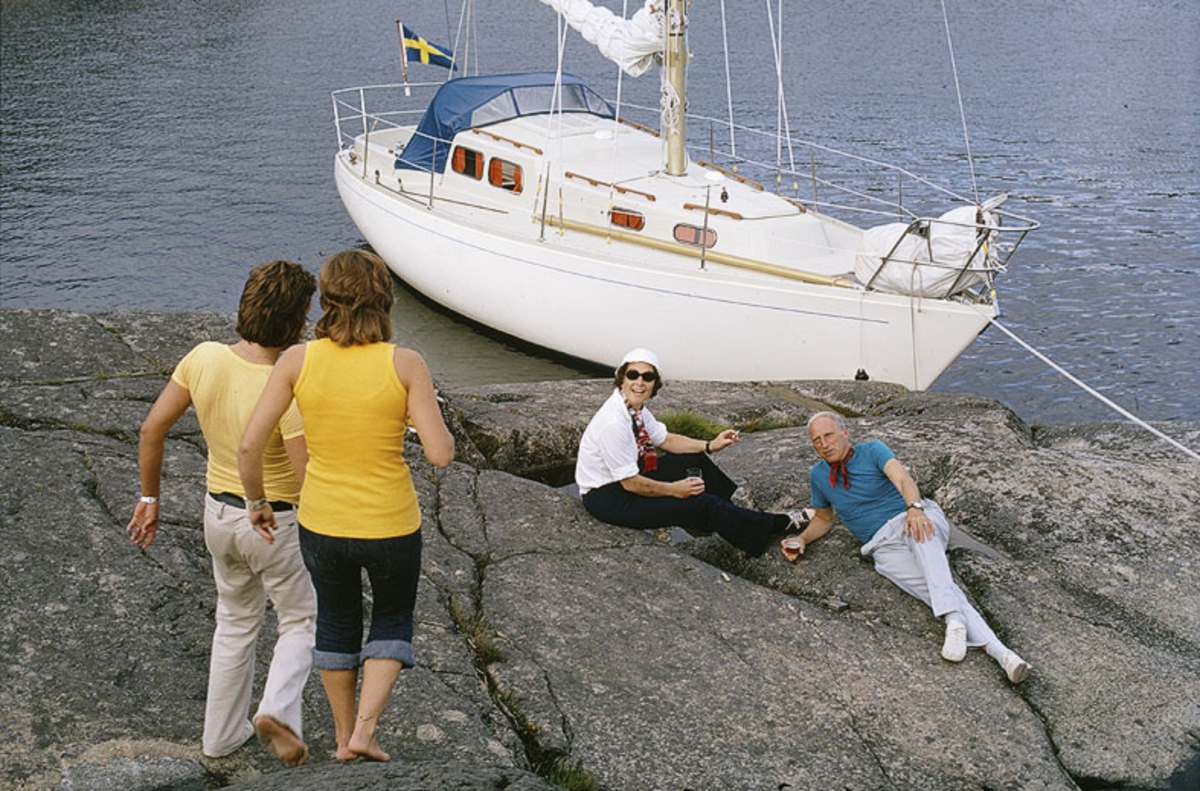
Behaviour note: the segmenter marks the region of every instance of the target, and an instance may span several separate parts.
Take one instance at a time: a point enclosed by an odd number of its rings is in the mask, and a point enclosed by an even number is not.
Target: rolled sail
[[[653,62],[653,57],[663,51],[665,38],[662,8],[654,9],[650,0],[628,20],[622,19],[606,8],[595,6],[587,0],[540,0],[560,14],[570,27],[578,32],[589,42],[595,45],[603,56],[615,63],[628,75],[636,77],[648,70]]]

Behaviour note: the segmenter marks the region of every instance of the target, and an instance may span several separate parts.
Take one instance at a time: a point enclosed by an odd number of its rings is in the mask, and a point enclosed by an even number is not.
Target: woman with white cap
[[[737,487],[706,455],[725,449],[739,440],[737,430],[729,429],[706,441],[671,433],[644,406],[663,386],[657,356],[647,348],[635,348],[626,354],[615,372],[614,392],[591,420],[581,440],[576,469],[576,479],[585,508],[599,520],[619,526],[646,529],[671,526],[717,534],[754,557],[764,553],[772,537],[798,525],[796,516],[764,512],[740,507],[729,501]],[[702,471],[701,477],[687,471],[697,467]],[[664,457],[657,455],[659,447],[671,455]]]

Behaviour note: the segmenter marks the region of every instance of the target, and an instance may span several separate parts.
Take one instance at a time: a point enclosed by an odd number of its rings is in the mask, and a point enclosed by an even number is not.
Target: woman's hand
[[[728,429],[721,432],[709,442],[709,448],[712,453],[721,450],[734,444],[740,440],[740,433],[734,429]]]
[[[154,541],[158,524],[159,503],[138,502],[130,522],[127,527],[127,533],[133,542],[144,550]]]
[[[669,484],[668,485],[672,497],[680,499],[685,499],[703,494],[705,488],[704,481],[700,478],[686,478]]]
[[[269,544],[274,544],[274,538],[273,532],[277,527],[272,509],[269,504],[264,504],[263,508],[250,510],[248,511],[247,516],[253,529]]]

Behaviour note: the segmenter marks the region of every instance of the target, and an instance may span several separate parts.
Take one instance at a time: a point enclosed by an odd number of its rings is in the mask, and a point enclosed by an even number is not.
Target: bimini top
[[[464,77],[451,80],[442,85],[430,103],[412,139],[396,160],[396,168],[444,171],[451,140],[461,130],[489,125],[519,117],[557,112],[588,113],[607,118],[615,118],[615,112],[607,102],[575,76],[565,73],[561,74],[561,101],[555,96],[556,72],[534,72],[482,77]]]

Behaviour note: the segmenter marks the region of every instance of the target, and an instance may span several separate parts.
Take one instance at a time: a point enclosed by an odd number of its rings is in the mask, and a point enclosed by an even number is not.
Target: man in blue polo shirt
[[[1022,682],[1030,672],[1029,664],[1002,643],[954,581],[945,554],[950,532],[949,522],[935,502],[922,498],[915,480],[887,446],[876,439],[852,446],[845,421],[837,413],[819,412],[808,421],[808,432],[814,448],[821,459],[810,471],[811,496],[815,514],[799,538],[799,548],[791,548],[784,539],[784,555],[795,561],[810,543],[826,535],[833,525],[835,510],[851,533],[863,544],[861,553],[873,559],[876,570],[903,590],[928,604],[947,623],[942,658],[952,662],[963,661],[967,647],[981,647],[1001,665],[1012,684]]]

